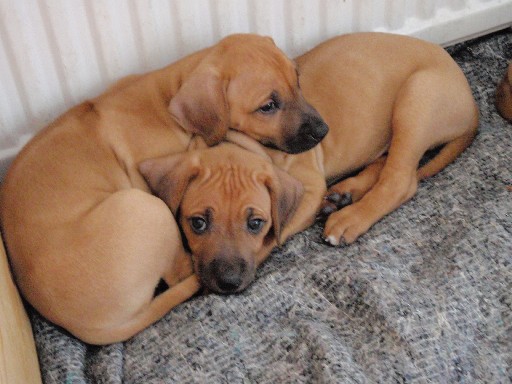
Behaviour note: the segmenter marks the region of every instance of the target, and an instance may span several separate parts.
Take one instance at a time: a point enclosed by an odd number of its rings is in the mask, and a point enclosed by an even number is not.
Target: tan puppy
[[[36,136],[22,151],[11,166],[1,189],[0,219],[15,278],[24,297],[44,316],[86,342],[97,344],[111,343],[127,339],[194,294],[200,288],[195,277],[183,279],[191,274],[190,260],[184,251],[176,223],[167,206],[150,192],[136,165],[144,159],[186,151],[193,133],[201,134],[210,145],[223,139],[229,127],[240,130],[265,143],[290,152],[298,152],[312,148],[326,133],[328,129],[317,113],[303,98],[299,89],[295,65],[267,38],[251,35],[236,35],[226,38],[214,46],[189,56],[160,70],[122,80],[102,95],[73,108]],[[162,279],[173,288],[154,298],[155,288]],[[269,113],[277,103],[282,107],[280,113]]]
[[[473,140],[478,127],[478,110],[466,78],[456,63],[441,47],[413,38],[388,34],[362,33],[338,37],[324,43],[297,59],[301,77],[300,82],[305,96],[332,127],[331,133],[314,152],[324,167],[310,165],[311,172],[314,168],[329,181],[342,177],[353,171],[366,167],[359,175],[331,186],[327,195],[336,197],[349,193],[353,204],[331,214],[325,224],[324,237],[330,244],[351,243],[368,230],[374,223],[412,197],[416,192],[418,180],[431,176],[453,161]],[[418,164],[425,152],[441,145],[445,145],[434,158],[418,170]],[[312,217],[319,198],[317,190],[304,203],[304,207],[311,207],[307,216]],[[289,166],[292,175],[301,176]],[[307,159],[309,153],[296,159]],[[304,222],[291,232],[304,227]]]
[[[512,122],[512,63],[508,65],[508,69],[499,85],[498,86],[496,96],[496,105],[498,110],[502,117]]]
[[[234,203],[239,196],[243,196],[243,207],[251,207],[261,200],[268,199],[268,192],[247,182],[265,161],[270,161],[303,183],[304,195],[296,213],[274,240],[274,245],[312,224],[320,208],[329,216],[324,229],[324,238],[332,245],[353,242],[375,222],[413,196],[419,180],[434,174],[456,158],[472,141],[477,129],[478,111],[467,82],[459,67],[441,47],[409,37],[374,33],[363,33],[337,37],[322,44],[297,59],[303,94],[320,113],[330,127],[328,135],[318,146],[302,154],[293,155],[262,148],[255,142],[240,134],[228,133],[228,139],[260,155],[259,162],[245,154],[235,156],[236,148],[227,146],[174,156],[141,164],[141,170],[152,188],[177,213],[180,202],[179,219],[196,264],[195,269],[203,284],[214,290],[237,291],[248,284],[249,279],[242,267],[237,267],[238,260],[245,259],[245,265],[251,264],[244,254],[246,245],[257,262],[268,256],[269,242],[249,237],[251,215]],[[212,173],[208,168],[215,155],[226,160],[234,173],[226,184],[202,181],[204,177],[195,180],[196,175]],[[418,170],[419,161],[426,151],[441,145],[445,145],[435,157]],[[326,182],[342,177],[358,169],[363,169],[358,175],[331,186],[324,201]],[[257,217],[270,225],[268,205],[259,209]],[[240,286],[222,286],[225,272],[230,280],[241,281]],[[166,181],[177,179],[191,181],[188,187]],[[236,222],[240,231],[229,231]],[[217,267],[218,260],[222,260],[223,270]]]

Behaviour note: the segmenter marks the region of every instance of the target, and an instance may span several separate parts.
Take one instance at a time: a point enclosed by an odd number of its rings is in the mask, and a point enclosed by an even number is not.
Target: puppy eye
[[[253,234],[258,234],[262,229],[265,223],[266,223],[265,220],[258,218],[250,218],[247,222],[247,227],[249,231]]]
[[[189,222],[192,229],[195,233],[199,235],[204,233],[207,231],[208,227],[208,223],[205,218],[198,216],[194,217],[189,218]]]
[[[259,107],[258,111],[265,114],[271,114],[275,112],[279,109],[279,105],[278,104],[275,100],[271,99],[265,104]]]

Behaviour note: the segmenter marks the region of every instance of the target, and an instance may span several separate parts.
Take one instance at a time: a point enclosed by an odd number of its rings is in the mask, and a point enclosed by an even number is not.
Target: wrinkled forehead
[[[210,164],[207,159],[203,164],[200,172],[194,183],[196,188],[209,189],[226,195],[231,194],[241,194],[256,190],[263,186],[261,179],[261,170],[257,165],[251,166],[250,158],[245,162],[240,159],[236,162],[231,162],[228,157],[215,160],[221,160],[217,163],[211,160]]]
[[[191,210],[196,209],[198,213],[208,208],[213,210],[218,217],[221,216],[240,215],[245,216],[249,208],[256,208],[260,210],[267,210],[270,206],[270,196],[257,171],[242,164],[241,165],[219,166],[209,166],[202,169],[197,178],[191,182],[183,199],[182,206],[190,213]]]

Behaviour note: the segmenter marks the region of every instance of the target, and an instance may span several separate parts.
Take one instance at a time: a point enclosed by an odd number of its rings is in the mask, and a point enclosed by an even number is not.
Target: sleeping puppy
[[[502,117],[512,122],[512,63],[508,65],[508,69],[499,85],[498,86],[496,96],[496,104],[498,111]]]
[[[292,155],[262,147],[255,141],[233,132],[228,134],[228,139],[245,148],[244,153],[236,155],[236,148],[225,146],[142,163],[140,169],[154,193],[163,199],[178,216],[187,241],[194,256],[195,271],[204,285],[221,292],[235,292],[245,287],[253,276],[253,266],[266,257],[272,247],[313,223],[319,211],[328,216],[323,235],[328,244],[352,243],[382,217],[397,208],[415,194],[418,181],[435,174],[452,161],[472,142],[478,126],[478,111],[466,78],[452,58],[439,46],[409,37],[376,33],[361,33],[338,37],[325,42],[297,59],[301,88],[305,97],[319,112],[331,129],[319,146],[301,154]],[[257,170],[269,166],[262,164],[266,159],[285,172],[274,171],[284,184],[293,185],[288,174],[302,183],[304,192],[295,214],[290,220],[276,222],[270,210],[271,189],[264,188]],[[418,169],[419,161],[428,149],[443,146],[434,158]],[[221,173],[210,168],[218,162],[223,162],[231,174],[225,181]],[[360,169],[359,174],[332,185],[327,192],[326,183],[345,176]],[[298,193],[284,194],[281,204],[285,207],[297,198]],[[277,101],[267,113],[277,113],[283,106]],[[236,283],[221,285],[225,276]],[[259,161],[247,152],[259,153]],[[299,187],[287,187],[288,191],[297,191]],[[256,205],[261,199],[266,205]],[[274,231],[268,232],[272,223]]]

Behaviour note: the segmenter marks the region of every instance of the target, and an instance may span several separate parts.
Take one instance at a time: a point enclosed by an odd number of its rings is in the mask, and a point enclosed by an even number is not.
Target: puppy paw
[[[317,220],[321,221],[325,221],[332,213],[337,211],[351,204],[352,204],[352,197],[350,193],[346,192],[341,194],[337,192],[328,192],[324,198],[320,209],[317,216]]]
[[[335,247],[338,246],[348,245],[347,244],[343,237],[339,238],[338,238],[333,235],[330,235],[326,237],[322,236],[322,238],[325,243]]]
[[[372,223],[368,218],[368,214],[362,206],[358,204],[355,204],[333,213],[329,216],[326,222],[323,234],[323,238],[325,242],[331,245],[336,246],[353,243],[357,238],[368,230]]]

